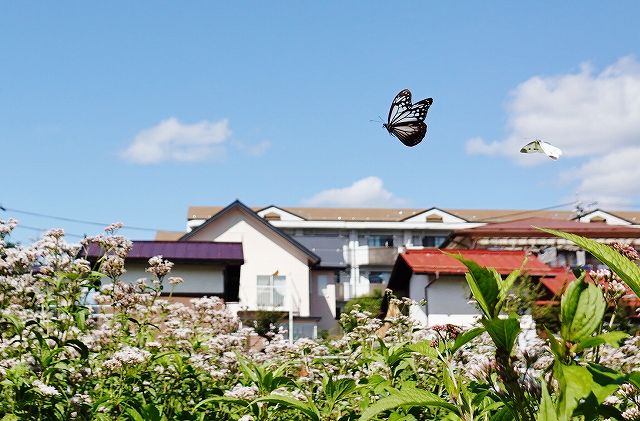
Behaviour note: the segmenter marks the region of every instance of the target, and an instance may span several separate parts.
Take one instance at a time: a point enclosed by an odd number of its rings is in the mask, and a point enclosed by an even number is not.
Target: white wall
[[[223,276],[223,265],[212,265],[175,263],[171,271],[165,278],[163,284],[163,292],[170,292],[172,286],[168,283],[167,278],[175,276],[184,278],[184,283],[175,286],[174,293],[220,293],[224,292]],[[120,279],[126,282],[134,282],[141,278],[147,278],[149,284],[153,278],[152,274],[145,271],[147,264],[143,263],[133,263],[127,262],[125,267],[127,271]]]
[[[441,276],[436,279],[434,275],[418,274],[413,274],[410,280],[409,293],[411,299],[417,301],[426,298],[427,306],[414,305],[410,310],[410,315],[414,321],[431,326],[445,324],[453,324],[463,326],[470,326],[481,316],[471,299],[466,280],[463,275],[457,276]],[[427,291],[425,298],[425,288],[428,284]]]
[[[428,289],[428,296],[427,301],[429,325],[443,324],[448,323],[459,325],[468,325],[473,323],[480,315],[474,303],[470,297],[470,292],[464,275],[451,275],[447,276],[440,276],[438,279],[434,279]]]
[[[335,272],[331,271],[322,271],[318,270],[312,272],[312,283],[310,304],[312,316],[319,316],[323,319],[317,324],[320,329],[332,329],[336,324],[336,295]]]
[[[243,245],[244,263],[241,267],[239,296],[241,307],[245,307],[249,310],[259,310],[257,306],[257,275],[271,275],[278,270],[279,276],[287,276],[287,285],[291,287],[292,291],[294,313],[304,316],[310,316],[310,306],[309,302],[310,290],[310,273],[308,265],[308,256],[283,238],[279,236],[259,222],[238,209],[225,214],[189,239],[199,241],[241,241]],[[288,300],[285,300],[285,306],[266,310],[288,310],[289,306]]]

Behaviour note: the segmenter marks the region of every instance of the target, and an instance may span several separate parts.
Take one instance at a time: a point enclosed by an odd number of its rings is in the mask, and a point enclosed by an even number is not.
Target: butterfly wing
[[[539,144],[540,148],[541,148],[542,152],[552,159],[557,160],[562,154],[562,150],[546,142],[540,140]]]
[[[408,89],[404,89],[395,97],[390,108],[388,120],[384,126],[390,133],[398,138],[401,142],[407,146],[415,146],[426,136],[427,127],[423,121],[426,117],[429,108],[433,101],[431,97],[411,105],[411,93]]]
[[[530,153],[543,152],[539,145],[539,140],[535,140],[522,147],[520,151],[522,153]]]
[[[522,153],[534,153],[538,152],[546,155],[552,159],[556,160],[562,155],[562,151],[558,148],[546,142],[539,140],[534,140],[523,147],[520,151]]]
[[[427,130],[427,126],[424,122],[420,121],[408,123],[401,123],[393,126],[390,132],[395,136],[405,145],[411,147],[416,145],[422,141],[426,134]]]
[[[397,94],[392,103],[389,112],[387,123],[388,126],[403,116],[407,111],[411,109],[411,93],[408,89],[404,89]]]

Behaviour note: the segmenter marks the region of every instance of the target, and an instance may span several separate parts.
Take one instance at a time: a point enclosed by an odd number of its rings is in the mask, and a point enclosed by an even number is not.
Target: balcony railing
[[[267,285],[257,285],[257,306],[261,308],[283,307],[285,303],[285,288],[277,286]]]
[[[369,247],[368,260],[368,265],[393,266],[395,262],[398,255],[398,247]]]

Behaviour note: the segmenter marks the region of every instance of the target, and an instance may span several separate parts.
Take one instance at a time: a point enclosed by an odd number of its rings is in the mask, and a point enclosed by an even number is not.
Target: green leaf
[[[639,371],[635,371],[635,372],[630,373],[627,378],[629,382],[633,384],[636,388],[640,389],[640,373]]]
[[[496,315],[499,314],[505,301],[508,297],[510,291],[513,285],[518,278],[521,274],[521,269],[516,269],[509,274],[503,281],[498,273],[499,280],[498,284],[499,286],[499,290],[498,301],[496,305]],[[525,259],[522,263],[523,267],[527,260]]]
[[[498,302],[499,288],[495,270],[482,267],[472,260],[468,260],[459,255],[446,253],[451,257],[455,258],[465,265],[469,271],[465,276],[472,293],[480,308],[486,318],[493,318],[496,314],[496,306]]]
[[[583,273],[579,278],[568,286],[561,297],[561,310],[560,317],[562,333],[561,334],[565,340],[570,328],[571,323],[575,315],[577,308],[581,292],[588,287],[584,281],[585,273]]]
[[[2,419],[1,421],[19,421],[20,418],[13,414],[6,414]]]
[[[425,390],[418,389],[414,387],[405,387],[380,400],[366,409],[358,420],[363,421],[369,420],[386,411],[401,407],[437,407],[445,409],[459,416],[459,409],[455,406],[434,394]]]
[[[598,328],[603,319],[606,308],[606,302],[600,289],[592,283],[588,284],[579,279],[570,284],[566,291],[563,295],[561,301],[561,334],[564,340],[570,342],[575,343],[579,342],[592,335]]]
[[[554,374],[560,385],[560,396],[557,405],[557,411],[558,417],[562,420],[568,420],[572,418],[573,412],[581,399],[585,398],[590,394],[592,381],[591,375],[585,367],[575,365],[569,366],[559,363],[554,364]]]
[[[345,378],[334,381],[331,377],[326,377],[324,383],[324,391],[325,397],[328,402],[329,411],[332,411],[336,403],[355,391],[356,389],[356,384],[354,380]]]
[[[616,348],[620,346],[620,342],[626,338],[630,336],[630,335],[624,332],[616,331],[611,332],[607,332],[593,337],[589,337],[583,340],[579,343],[574,346],[572,350],[574,352],[580,352],[586,349],[601,345],[606,343]]]
[[[89,355],[89,352],[88,348],[84,343],[77,339],[68,339],[64,344],[73,348],[79,352],[82,359],[87,359]]]
[[[481,322],[492,339],[496,347],[510,355],[518,335],[520,332],[520,328],[519,319],[512,317],[504,319],[495,318],[490,320],[486,319],[482,319]]]
[[[549,341],[549,345],[552,352],[558,360],[563,360],[566,354],[566,348],[557,340],[552,332],[544,325],[544,328],[547,338]]]
[[[591,392],[595,395],[598,405],[605,401],[604,400],[618,389],[618,387],[626,381],[627,377],[618,371],[609,368],[595,363],[589,363],[586,367],[592,378]]]
[[[431,345],[431,341],[425,340],[408,345],[407,348],[409,351],[418,353],[424,356],[430,357],[434,359],[438,359],[439,357],[438,351]]]
[[[220,402],[234,405],[243,406],[247,406],[251,403],[242,399],[234,398],[226,396],[215,396],[210,398],[204,399],[194,406],[193,411],[194,412],[199,408],[209,403],[216,402]]]
[[[271,395],[256,399],[251,403],[265,402],[278,404],[301,412],[308,417],[311,421],[320,421],[320,415],[317,408],[312,404],[298,400],[294,398],[286,396],[278,395]]]
[[[125,411],[132,421],[145,421],[145,418],[135,409],[131,407],[126,407]]]
[[[508,407],[501,407],[496,413],[491,416],[490,421],[513,421],[514,417],[511,411]]]
[[[453,354],[454,353],[463,346],[478,336],[485,332],[485,329],[481,327],[476,327],[466,331],[462,333],[457,336],[453,345],[450,349],[450,352]]]
[[[559,421],[558,419],[553,401],[548,391],[547,387],[546,382],[542,381],[542,394],[538,412],[536,416],[536,421]]]
[[[593,240],[576,235],[555,230],[542,228],[537,229],[568,240],[573,242],[587,251],[609,267],[613,271],[633,290],[636,295],[640,297],[640,267],[611,247]]]

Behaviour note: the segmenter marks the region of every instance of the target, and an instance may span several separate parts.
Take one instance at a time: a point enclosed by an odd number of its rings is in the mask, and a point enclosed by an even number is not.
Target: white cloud
[[[384,189],[383,182],[379,177],[373,176],[369,176],[354,182],[351,186],[324,190],[303,201],[304,206],[325,206],[348,207],[390,207],[404,204],[405,200],[397,197],[392,193]]]
[[[130,161],[142,164],[153,164],[165,161],[195,161],[204,160],[224,153],[223,144],[229,137],[231,133],[226,119],[215,122],[203,121],[192,124],[184,124],[172,117],[162,121],[156,126],[140,131],[135,137],[127,149],[122,152],[121,156]]]
[[[582,65],[579,72],[547,77],[535,76],[519,85],[511,92],[507,110],[507,134],[503,140],[487,141],[479,137],[469,139],[466,143],[466,152],[472,154],[497,155],[506,156],[523,165],[530,165],[553,162],[541,154],[522,154],[518,152],[523,145],[536,138],[544,140],[562,149],[564,154],[561,160],[574,157],[581,157],[584,163],[571,173],[563,174],[564,178],[579,179],[576,193],[581,197],[598,200],[600,206],[606,203],[611,205],[638,204],[631,197],[640,197],[640,185],[638,181],[638,142],[640,138],[640,64],[633,57],[624,57],[597,74],[589,64]],[[630,157],[635,157],[635,165]]]
[[[599,207],[611,207],[640,206],[640,146],[627,147],[591,160],[569,175],[578,181],[577,193],[580,198],[586,201],[596,200]]]

